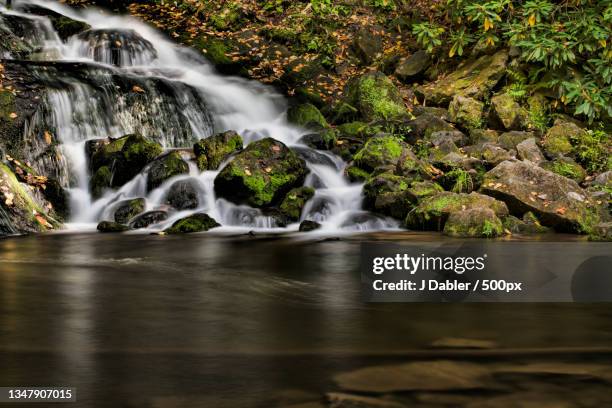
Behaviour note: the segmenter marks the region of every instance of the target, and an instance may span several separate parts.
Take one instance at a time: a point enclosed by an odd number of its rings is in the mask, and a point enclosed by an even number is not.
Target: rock
[[[435,105],[445,105],[450,103],[451,99],[457,95],[481,100],[494,88],[505,73],[508,56],[508,50],[503,50],[491,55],[486,55],[474,60],[470,60],[459,66],[458,69],[447,76],[437,81],[417,88],[417,93],[427,100]]]
[[[473,192],[468,194],[462,193],[443,192],[422,200],[416,208],[408,214],[405,222],[408,228],[420,230],[435,230],[439,231],[443,230],[446,222],[451,214],[460,211],[476,208],[481,208],[491,209],[498,218],[508,215],[508,208],[506,204],[491,197]]]
[[[146,228],[152,225],[157,224],[164,221],[169,217],[166,211],[154,210],[156,211],[149,211],[141,214],[136,217],[130,222],[129,226],[135,229]]]
[[[532,407],[545,408],[575,408],[577,404],[566,396],[555,394],[548,392],[543,393],[541,390],[533,391],[520,391],[508,394],[484,397],[484,399],[473,401],[470,403],[462,404],[463,407],[470,408],[488,408],[507,407],[528,408]]]
[[[490,143],[498,143],[500,136],[498,132],[494,130],[488,129],[470,129],[469,134],[469,144],[473,145],[477,145],[489,142]]]
[[[396,166],[404,151],[409,149],[408,145],[395,136],[386,136],[382,135],[370,138],[361,150],[355,154],[354,160],[357,167],[370,173],[378,167],[382,167],[387,165]]]
[[[97,230],[101,232],[106,233],[123,232],[128,230],[131,229],[127,226],[116,222],[106,221],[101,221],[97,226]]]
[[[491,98],[491,107],[489,115],[489,121],[491,126],[495,128],[509,130],[519,130],[527,127],[527,123],[528,115],[527,111],[518,104],[510,94],[501,94]]]
[[[324,71],[320,58],[310,59],[302,57],[299,57],[285,65],[283,74],[280,79],[281,83],[288,88],[292,88],[296,86],[302,86],[306,82],[314,79],[320,76]]]
[[[584,181],[587,175],[586,171],[577,163],[573,159],[566,157],[558,157],[552,161],[541,164],[541,167],[547,170],[551,171],[564,177],[570,178],[578,183]]]
[[[87,43],[89,56],[96,61],[114,65],[119,67],[137,65],[145,65],[157,58],[157,52],[153,44],[141,36],[135,31],[131,29],[90,29],[78,35],[80,41]]]
[[[319,223],[314,221],[306,220],[305,220],[300,223],[299,230],[301,232],[309,232],[320,228],[323,226]]]
[[[531,138],[534,138],[534,134],[531,132],[515,131],[506,132],[501,134],[498,139],[498,142],[500,146],[507,150],[516,149],[518,145],[522,142]]]
[[[383,45],[381,36],[367,29],[363,28],[357,32],[353,41],[352,48],[355,53],[363,65],[370,65],[380,55],[383,50]]]
[[[558,120],[547,132],[542,143],[543,148],[547,156],[551,158],[557,157],[561,155],[570,157],[573,152],[572,139],[579,140],[588,136],[586,131],[578,126],[574,123],[569,121],[563,122]]]
[[[450,117],[449,113],[447,109],[438,107],[430,106],[417,105],[413,107],[412,113],[417,117],[421,116],[426,114],[448,122],[450,121]]]
[[[486,340],[461,338],[448,337],[444,338],[438,339],[431,343],[431,347],[435,348],[448,349],[481,349],[479,350],[492,349],[498,347],[496,343],[492,341]]]
[[[576,182],[567,178],[541,168],[531,162],[523,161],[505,161],[485,174],[481,189],[482,192],[506,202],[512,214],[521,215],[531,210],[544,225],[553,227],[560,231],[572,231],[577,232],[590,230],[597,223],[599,216],[590,208],[592,204],[586,192],[580,188]]]
[[[372,72],[350,80],[345,89],[346,103],[356,108],[364,119],[368,122],[379,120],[386,120],[404,118],[409,116],[407,111],[404,105],[403,100],[398,90],[390,79],[380,72]]]
[[[326,394],[326,396],[329,403],[328,407],[331,408],[406,408],[407,406],[401,403],[386,399],[377,398],[333,392]]]
[[[29,5],[20,6],[20,9],[28,13],[46,17],[50,19],[51,24],[58,34],[61,39],[65,41],[70,37],[81,32],[83,32],[91,28],[90,25],[82,21],[76,20],[51,10],[43,6],[33,5],[27,4]]]
[[[612,241],[612,222],[611,221],[600,223],[595,226],[590,233],[589,239],[593,241]]]
[[[316,133],[313,133],[305,135],[299,141],[314,149],[323,150],[329,150],[333,149],[336,145],[337,138],[337,134],[335,130],[331,129],[324,129]]]
[[[168,192],[166,199],[167,204],[178,210],[194,209],[199,206],[198,191],[194,185],[194,181],[188,179],[186,180],[179,180],[173,183]]]
[[[435,195],[445,190],[438,184],[434,182],[430,181],[416,181],[412,182],[410,188],[408,189],[410,193],[416,197],[419,202],[424,199]]]
[[[409,56],[400,60],[394,72],[397,77],[404,83],[410,83],[421,78],[424,74],[424,73],[431,64],[431,59],[428,53],[422,49]]]
[[[306,103],[290,107],[287,112],[287,118],[289,122],[304,128],[327,128],[329,126],[325,118],[317,108],[317,107],[310,103]]]
[[[117,139],[105,140],[94,145],[89,144],[89,149],[93,149],[90,158],[90,166],[94,175],[90,181],[90,186],[94,197],[99,197],[101,192],[106,188],[114,188],[119,187],[129,181],[134,177],[150,162],[162,152],[162,147],[158,144],[148,140],[140,135],[132,134]]]
[[[470,142],[466,135],[461,132],[457,130],[452,131],[439,131],[431,133],[428,139],[429,139],[434,146],[439,146],[445,141],[450,141],[459,147],[465,146]]]
[[[124,200],[118,204],[114,213],[114,219],[116,223],[122,224],[126,224],[132,219],[136,216],[144,211],[145,207],[145,198],[136,198],[134,199]]]
[[[210,170],[214,170],[218,169],[222,162],[226,160],[231,155],[243,149],[243,140],[240,135],[233,131],[227,131],[225,132],[216,134],[207,138],[201,140],[194,144],[194,151],[198,167],[200,171]]]
[[[287,217],[291,221],[299,221],[302,210],[309,199],[312,198],[315,192],[313,188],[302,186],[304,187],[295,188],[289,191],[280,205],[279,208],[282,214]]]
[[[364,199],[364,208],[378,213],[390,216],[397,219],[403,220],[417,202],[417,197],[410,191],[409,184],[410,180],[403,177],[387,173],[372,176],[363,187]]]
[[[230,37],[221,38],[205,35],[193,40],[192,46],[196,49],[201,50],[208,61],[220,72],[224,74],[235,75],[246,74],[246,66],[245,61],[236,61],[231,58],[229,54],[240,52],[241,43]]]
[[[147,175],[147,192],[151,191],[158,187],[167,180],[175,176],[189,173],[189,166],[182,158],[179,152],[173,151],[153,161],[150,166]]]
[[[506,150],[499,146],[489,143],[485,143],[481,149],[481,156],[484,161],[489,164],[493,167],[504,161],[514,159],[514,154]]]
[[[532,212],[528,212],[524,214],[522,219],[519,219],[513,216],[506,217],[503,221],[504,229],[508,230],[510,233],[517,234],[528,234],[545,233],[550,231],[547,227],[542,226],[536,216]]]
[[[539,165],[540,164],[546,161],[546,160],[539,147],[537,146],[535,138],[530,138],[523,141],[516,145],[517,153],[519,159],[523,160],[527,160]]]
[[[601,173],[595,179],[593,183],[596,185],[604,187],[612,188],[612,170]]]
[[[225,198],[236,203],[246,203],[252,206],[261,208],[272,205],[281,201],[289,190],[302,184],[308,171],[305,162],[282,143],[271,138],[266,138],[250,144],[231,161],[215,178],[215,190],[219,197]]]
[[[334,168],[338,168],[337,164],[330,156],[312,148],[297,146],[293,146],[292,149],[298,156],[311,164],[322,165]]]
[[[471,363],[439,360],[435,361],[411,362],[406,364],[369,367],[337,375],[333,378],[341,389],[358,392],[369,393],[377,393],[402,392],[420,390],[444,391],[478,389],[484,387],[490,379],[489,370],[481,365]]]
[[[414,144],[419,139],[426,139],[431,140],[431,135],[437,132],[453,132],[457,130],[454,127],[440,118],[429,113],[426,113],[419,116],[407,124],[412,131],[405,138],[409,143]]]
[[[457,124],[461,127],[466,129],[475,128],[480,128],[482,125],[482,120],[484,109],[484,104],[476,99],[456,95],[449,104],[449,114],[452,122]]]
[[[455,237],[470,238],[492,238],[497,237],[503,234],[503,228],[501,220],[495,215],[494,211],[488,208],[472,208],[451,213],[444,227],[444,234]]]
[[[164,231],[169,234],[186,233],[190,233],[207,231],[213,228],[221,226],[218,222],[206,214],[204,213],[196,213],[181,219],[173,223],[171,227]]]

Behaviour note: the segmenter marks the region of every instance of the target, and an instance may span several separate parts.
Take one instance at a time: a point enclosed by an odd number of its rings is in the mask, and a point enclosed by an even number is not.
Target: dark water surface
[[[493,340],[503,348],[606,347],[612,345],[612,306],[575,304],[363,304],[360,297],[359,255],[361,239],[319,242],[302,242],[286,238],[223,237],[206,235],[171,237],[141,235],[53,234],[0,240],[0,386],[59,385],[78,387],[79,406],[172,406],[172,397],[196,398],[192,406],[257,406],[279,390],[295,388],[321,393],[333,388],[331,377],[338,372],[380,362],[397,361],[401,353],[425,349],[434,340],[448,336]],[[402,239],[401,235],[382,238]]]

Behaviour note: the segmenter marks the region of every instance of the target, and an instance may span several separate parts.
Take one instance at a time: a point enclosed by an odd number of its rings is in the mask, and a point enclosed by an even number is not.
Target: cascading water
[[[167,208],[166,197],[170,188],[178,181],[189,182],[197,192],[197,208],[171,211],[168,219],[149,228],[159,231],[180,218],[194,212],[206,212],[222,224],[223,228],[272,229],[279,227],[274,218],[264,214],[261,210],[231,203],[215,196],[213,182],[218,171],[201,171],[191,162],[189,174],[171,178],[154,190],[147,192],[146,169],[116,191],[108,191],[99,199],[93,201],[88,188],[89,175],[84,143],[88,140],[138,133],[157,141],[166,149],[187,147],[217,131],[235,130],[243,136],[245,144],[266,137],[273,137],[301,153],[311,171],[305,182],[317,190],[304,209],[301,219],[321,222],[323,232],[387,229],[398,226],[394,221],[361,211],[361,184],[350,184],[343,175],[345,163],[331,153],[318,151],[302,145],[299,141],[304,132],[288,124],[284,118],[285,100],[260,84],[238,78],[218,76],[204,59],[191,50],[173,44],[151,28],[130,17],[114,16],[91,10],[79,13],[56,3],[34,0],[16,3],[17,11],[1,11],[28,21],[34,31],[27,36],[34,50],[30,59],[44,60],[47,65],[33,65],[36,75],[48,86],[47,113],[37,116],[38,125],[52,127],[60,139],[68,170],[60,179],[70,186],[72,201],[72,227],[92,226],[100,220],[111,218],[117,203],[123,199],[146,197],[146,210]],[[46,18],[27,14],[27,7],[31,5],[44,7],[90,25],[91,29],[62,42]],[[296,231],[298,223],[286,227]],[[21,56],[5,55],[13,60]],[[35,122],[30,128],[38,128]]]

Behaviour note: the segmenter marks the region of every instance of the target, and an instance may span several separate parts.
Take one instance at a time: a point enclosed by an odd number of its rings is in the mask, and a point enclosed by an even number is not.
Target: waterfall
[[[237,205],[215,196],[213,181],[218,171],[200,171],[191,162],[189,173],[168,180],[151,192],[146,189],[146,170],[115,191],[108,191],[95,201],[88,191],[89,172],[85,150],[85,141],[137,133],[157,141],[166,149],[189,147],[198,140],[224,130],[234,130],[241,134],[246,144],[265,137],[272,137],[303,153],[310,172],[305,184],[315,188],[315,196],[306,204],[301,219],[322,222],[324,232],[354,231],[396,228],[397,222],[361,211],[362,185],[349,183],[343,174],[346,163],[329,152],[316,151],[299,143],[305,131],[290,125],[285,119],[286,103],[284,98],[262,84],[240,78],[220,76],[202,56],[191,50],[171,42],[154,29],[131,17],[105,14],[98,10],[76,11],[57,3],[38,0],[26,0],[17,2],[17,11],[1,10],[3,14],[12,14],[30,22],[29,42],[36,51],[30,58],[34,75],[47,86],[46,111],[36,117],[30,127],[34,131],[52,129],[61,142],[61,152],[64,157],[64,174],[59,179],[70,188],[72,203],[72,228],[90,227],[99,221],[111,217],[115,205],[121,200],[142,197],[146,199],[145,211],[167,207],[166,198],[172,185],[179,181],[188,182],[197,192],[197,208],[170,212],[167,220],[150,228],[161,230],[180,218],[194,212],[207,212],[227,229],[297,230],[298,223],[287,226],[278,225],[276,219],[264,211],[244,205]],[[40,6],[90,25],[91,29],[62,42],[47,18],[27,14],[27,5]],[[6,56],[14,60],[20,56]]]

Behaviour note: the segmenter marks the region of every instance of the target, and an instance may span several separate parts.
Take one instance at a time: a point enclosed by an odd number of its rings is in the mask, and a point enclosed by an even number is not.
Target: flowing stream
[[[32,69],[48,86],[45,114],[36,115],[30,126],[32,132],[51,127],[62,143],[61,150],[65,158],[57,178],[70,187],[72,211],[71,228],[90,228],[103,219],[112,219],[113,206],[124,199],[146,197],[146,210],[168,209],[165,200],[171,185],[179,180],[189,179],[198,192],[198,208],[187,211],[170,211],[168,220],[149,228],[158,231],[192,212],[206,212],[223,225],[223,229],[245,228],[249,230],[297,230],[298,222],[281,229],[273,217],[266,216],[258,209],[231,203],[215,196],[213,182],[218,171],[201,172],[191,162],[189,174],[172,178],[150,193],[146,191],[146,169],[116,191],[108,191],[99,199],[93,200],[88,190],[89,174],[84,144],[88,140],[138,133],[157,141],[166,149],[190,148],[195,141],[221,131],[235,130],[244,137],[245,144],[266,137],[273,137],[299,152],[306,161],[310,172],[305,184],[316,188],[315,196],[306,204],[301,219],[321,222],[323,233],[392,229],[398,227],[395,221],[373,215],[362,210],[362,184],[350,184],[343,174],[346,163],[331,153],[314,150],[299,142],[305,131],[289,125],[285,119],[286,103],[283,97],[258,83],[239,78],[219,76],[203,57],[191,50],[173,43],[150,27],[132,18],[107,14],[98,10],[76,11],[56,3],[33,0],[17,1],[14,10],[1,9],[3,18],[14,17],[27,21],[31,28],[22,37],[38,51],[32,55]],[[62,41],[47,18],[27,13],[31,6],[41,6],[90,25],[91,29]],[[40,68],[41,61],[54,64],[51,70],[46,66]]]

